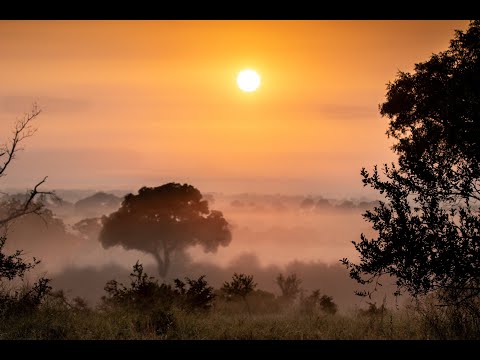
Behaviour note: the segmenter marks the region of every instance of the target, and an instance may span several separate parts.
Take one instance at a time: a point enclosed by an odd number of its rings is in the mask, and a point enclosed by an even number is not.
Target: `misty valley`
[[[231,225],[232,239],[228,245],[218,247],[215,252],[205,252],[200,245],[173,252],[170,268],[165,280],[171,282],[175,278],[206,276],[206,280],[214,287],[218,287],[236,272],[253,275],[260,289],[279,295],[280,289],[275,283],[275,277],[280,273],[296,273],[302,280],[302,289],[307,293],[317,289],[332,296],[344,311],[363,303],[352,292],[359,286],[349,279],[347,272],[338,261],[346,255],[355,256],[351,243],[362,232],[369,232],[361,214],[369,206],[373,207],[376,202],[357,202],[301,196],[242,194],[238,195],[204,194],[212,209],[221,209],[225,217]],[[112,279],[126,280],[133,265],[138,261],[144,266],[148,274],[159,277],[155,257],[137,249],[126,250],[120,245],[105,249],[98,238],[101,228],[101,217],[118,210],[122,201],[122,192],[93,192],[88,196],[81,192],[69,191],[57,191],[59,199],[47,204],[48,214],[43,216],[29,215],[14,223],[10,229],[6,250],[22,249],[27,256],[34,256],[42,261],[29,276],[45,275],[52,278],[52,284],[57,290],[64,289],[67,295],[84,297],[92,305],[96,304],[104,293],[105,282]]]
[[[172,252],[168,272],[161,276],[154,256],[145,251],[124,248],[121,244],[106,249],[99,240],[102,224],[102,218],[118,211],[126,194],[122,191],[59,190],[54,198],[44,198],[45,210],[41,215],[29,214],[11,224],[5,249],[7,253],[22,249],[25,258],[33,256],[41,261],[24,279],[29,285],[41,276],[51,279],[51,293],[46,306],[55,309],[53,317],[48,320],[60,333],[39,334],[39,338],[185,339],[245,339],[254,338],[303,339],[368,338],[416,338],[418,330],[410,329],[412,323],[403,323],[406,315],[415,321],[414,304],[408,297],[394,297],[394,281],[384,282],[371,299],[360,298],[354,293],[359,287],[338,260],[345,255],[355,256],[351,243],[361,232],[370,233],[361,214],[377,205],[379,201],[362,199],[326,199],[321,196],[205,193],[201,198],[210,208],[221,209],[231,228],[231,241],[209,253],[199,244]],[[86,317],[80,321],[104,322],[98,329],[83,334],[68,328],[79,324],[64,324],[71,315]],[[253,287],[242,297],[240,283],[240,293],[226,291],[224,286],[236,276],[250,277]],[[25,194],[13,193],[2,197],[3,217],[8,211],[8,204],[24,201]],[[28,333],[29,323],[18,322],[14,336],[23,337],[20,332]],[[118,310],[129,316],[123,322],[110,323]],[[185,284],[189,284],[193,294],[185,295]],[[290,333],[282,330],[287,324],[292,328]],[[217,331],[207,331],[213,324]],[[179,281],[183,283],[183,287],[175,288]]]

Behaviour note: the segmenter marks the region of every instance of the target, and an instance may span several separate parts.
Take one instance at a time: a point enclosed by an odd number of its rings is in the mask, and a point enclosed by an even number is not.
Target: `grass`
[[[165,311],[143,313],[121,310],[104,311],[100,310],[58,308],[58,306],[47,305],[33,313],[9,317],[0,323],[0,339],[72,339],[79,340],[94,339],[105,340],[114,339],[118,340],[139,339],[173,340],[180,339],[205,340],[249,340],[253,339],[298,340],[354,339],[358,340],[371,339],[432,339],[427,324],[419,313],[407,309],[391,311],[387,311],[383,314],[366,315],[358,311],[353,311],[347,314],[326,314],[318,311],[309,314],[301,313],[297,308],[289,308],[273,313],[261,313],[233,312],[215,308],[208,312],[195,312],[174,308],[170,309],[168,321],[165,320]]]
[[[178,289],[156,283],[142,273],[142,268],[138,267],[138,273],[131,288],[116,285],[107,291],[109,295],[95,308],[89,308],[82,298],[68,299],[63,291],[43,293],[40,303],[31,300],[39,300],[28,291],[0,296],[0,339],[19,340],[181,340],[377,340],[480,339],[480,298],[473,299],[462,306],[440,307],[433,296],[418,300],[398,309],[387,309],[384,303],[379,307],[372,303],[368,309],[355,309],[344,313],[336,312],[336,307],[323,306],[321,302],[311,302],[312,298],[300,298],[297,303],[286,302],[284,298],[260,291],[253,291],[245,297],[226,297],[220,294],[213,298],[213,290],[200,280],[191,282],[189,290],[182,286]]]
[[[321,340],[340,339],[344,340],[357,339],[420,339],[424,338],[419,331],[419,327],[413,327],[401,312],[389,315],[388,318],[368,317],[355,313],[345,315],[337,314],[333,315],[320,313],[307,315],[294,310],[273,314],[231,314],[213,313],[208,316],[195,315],[183,313],[177,314],[177,327],[168,334],[169,339],[207,339],[224,340],[228,339],[241,340],[250,340],[254,339],[265,340],[275,339],[280,340]]]

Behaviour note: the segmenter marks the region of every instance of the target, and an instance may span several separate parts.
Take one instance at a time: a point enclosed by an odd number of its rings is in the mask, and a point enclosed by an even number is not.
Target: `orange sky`
[[[431,54],[447,49],[455,29],[466,29],[469,21],[216,21],[0,21],[0,131],[4,142],[16,117],[27,111],[35,99],[44,110],[37,122],[38,133],[26,143],[26,150],[18,156],[2,183],[2,187],[30,185],[48,174],[48,188],[126,188],[135,190],[142,186],[157,186],[169,181],[188,182],[202,190],[232,193],[251,192],[324,194],[330,196],[366,196],[359,173],[362,166],[370,167],[395,159],[385,135],[387,121],[378,115],[378,104],[383,101],[387,82],[394,80],[398,70],[412,71],[414,63],[427,60]],[[245,94],[237,88],[235,80],[238,71],[248,67],[257,70],[263,79],[260,90]]]

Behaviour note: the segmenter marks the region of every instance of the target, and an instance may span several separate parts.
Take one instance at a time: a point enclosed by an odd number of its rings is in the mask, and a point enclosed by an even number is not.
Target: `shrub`
[[[209,286],[205,279],[205,275],[201,275],[196,281],[185,277],[186,283],[185,283],[178,279],[174,280],[176,290],[175,291],[181,306],[190,309],[210,310],[212,306],[215,296],[213,287]]]

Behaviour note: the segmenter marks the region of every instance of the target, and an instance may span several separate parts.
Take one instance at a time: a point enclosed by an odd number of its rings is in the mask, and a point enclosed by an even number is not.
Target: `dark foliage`
[[[248,311],[250,315],[251,313],[250,305],[247,300],[247,295],[253,292],[257,284],[253,280],[253,275],[240,274],[234,273],[231,282],[225,282],[221,288],[222,292],[226,294],[228,299],[233,299],[240,298],[244,301]]]
[[[380,107],[380,114],[390,119],[387,135],[397,140],[393,148],[398,156],[398,165],[384,166],[383,173],[386,179],[382,179],[377,168],[371,173],[362,168],[363,182],[385,196],[385,201],[363,215],[370,222],[378,237],[369,239],[362,233],[360,242],[352,242],[360,255],[360,262],[355,264],[346,259],[341,260],[350,269],[350,276],[362,284],[375,284],[381,275],[388,274],[394,278],[399,292],[405,290],[414,296],[436,292],[443,303],[460,305],[480,295],[480,220],[479,216],[480,188],[480,21],[473,21],[465,32],[457,30],[448,50],[434,55],[427,62],[416,64],[413,73],[400,72],[394,82],[388,84],[387,99]],[[371,291],[363,291],[364,296]]]
[[[21,250],[17,250],[12,254],[9,255],[5,254],[3,249],[7,238],[3,235],[0,239],[0,283],[3,279],[12,280],[15,278],[23,278],[26,272],[31,269],[41,261],[33,258],[33,262],[25,262],[22,257],[23,251]]]
[[[253,280],[253,275],[240,274],[234,273],[231,282],[224,282],[221,290],[228,295],[233,297],[237,296],[245,299],[248,294],[252,292],[255,288],[257,284]]]
[[[124,311],[136,314],[138,327],[153,327],[158,334],[162,334],[175,326],[175,320],[171,310],[174,306],[188,311],[197,310],[205,311],[211,309],[215,295],[213,287],[209,286],[204,276],[200,276],[197,280],[186,278],[186,283],[176,278],[174,281],[175,286],[173,288],[170,284],[161,283],[146,274],[143,269],[143,265],[137,261],[130,276],[131,282],[129,287],[112,279],[106,284],[105,289],[107,296],[102,297],[103,305],[103,310],[111,312],[120,311]]]
[[[46,298],[50,293],[52,289],[49,285],[50,279],[41,278],[30,287],[26,287],[22,289],[17,289],[11,292],[4,290],[0,291],[0,319],[15,316],[27,315],[39,309],[40,305],[44,302]]]
[[[171,311],[175,298],[175,291],[169,284],[159,284],[153,277],[149,277],[143,270],[143,265],[137,261],[130,276],[131,279],[130,288],[114,280],[107,282],[105,289],[107,296],[102,296],[103,305],[103,309],[114,314],[118,312],[122,313],[125,312],[135,315],[135,326],[137,331],[141,332],[147,329],[153,329],[158,336],[175,327],[175,319]]]
[[[298,279],[295,273],[293,273],[284,278],[283,274],[279,274],[276,279],[276,283],[280,288],[282,293],[281,298],[284,301],[288,303],[292,303],[296,298],[300,292],[301,279]]]
[[[105,291],[107,292],[107,296],[102,297],[104,305],[112,307],[120,307],[141,312],[150,311],[156,308],[170,309],[173,303],[175,295],[174,289],[169,285],[164,283],[160,284],[154,278],[147,275],[143,270],[143,265],[137,261],[130,276],[131,280],[130,287],[125,286],[125,285],[114,280],[110,280],[105,286]]]
[[[333,297],[326,295],[322,295],[319,302],[321,310],[329,314],[334,314],[338,311],[338,307],[333,301]]]
[[[0,202],[0,231],[4,232],[0,239],[0,318],[21,313],[28,313],[37,309],[51,289],[49,285],[50,279],[41,278],[31,287],[26,286],[22,289],[10,290],[8,284],[13,280],[23,280],[25,273],[35,267],[40,261],[34,258],[32,262],[25,261],[22,257],[24,251],[18,250],[11,254],[6,254],[4,249],[7,231],[13,222],[27,215],[33,214],[42,216],[51,213],[44,207],[44,201],[49,197],[54,200],[58,199],[53,193],[40,191],[39,187],[46,181],[46,176],[42,181],[38,182],[33,189],[20,196],[4,196]],[[15,158],[16,154],[22,150],[21,143],[36,132],[31,123],[41,112],[35,103],[31,112],[24,114],[23,118],[16,121],[11,137],[4,145],[0,146],[0,177],[5,176],[7,169]]]
[[[156,259],[160,276],[165,277],[169,268],[172,251],[182,251],[189,246],[202,245],[205,252],[215,252],[219,246],[228,246],[231,240],[231,234],[230,227],[220,211],[209,210],[207,201],[203,199],[202,195],[199,190],[188,184],[169,183],[155,188],[144,187],[139,190],[137,195],[130,194],[126,195],[119,210],[102,218],[103,228],[100,233],[99,239],[105,248],[121,244],[125,249],[136,249],[152,254]]]
[[[197,309],[204,310],[208,310],[212,308],[214,298],[215,298],[214,288],[208,285],[207,281],[205,279],[205,275],[201,275],[196,281],[185,277],[186,283],[178,279],[174,280],[177,295],[179,296],[180,303],[182,306],[192,310]]]
[[[311,292],[311,294],[305,297],[302,296],[300,299],[300,311],[303,313],[310,314],[314,313],[319,310],[325,313],[334,315],[338,310],[337,304],[333,301],[333,297],[326,295],[322,295],[318,289]]]

